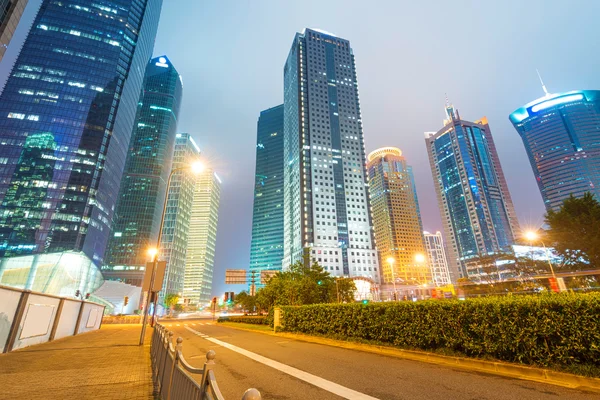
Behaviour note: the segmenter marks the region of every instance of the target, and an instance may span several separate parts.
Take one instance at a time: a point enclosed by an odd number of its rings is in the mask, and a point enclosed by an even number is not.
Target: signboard
[[[248,270],[242,269],[227,269],[226,271],[225,282],[227,284],[246,284],[247,282],[247,278]]]
[[[158,261],[157,266],[153,288],[152,292],[159,292],[162,288],[165,274],[166,266],[166,261]],[[147,292],[150,286],[151,277],[152,273],[153,266],[153,262],[147,262],[146,267],[142,288],[142,292]]]
[[[279,271],[275,270],[263,270],[261,271],[260,282],[262,285],[266,285],[271,278],[276,275]]]

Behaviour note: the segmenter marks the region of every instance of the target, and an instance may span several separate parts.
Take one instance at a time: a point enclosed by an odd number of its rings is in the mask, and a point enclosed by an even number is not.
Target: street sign
[[[247,282],[247,278],[248,270],[242,269],[227,269],[226,271],[225,282],[227,284],[246,284]]]
[[[266,285],[270,279],[274,277],[279,271],[275,270],[263,270],[262,269],[260,278],[260,282],[262,285]]]
[[[164,278],[166,267],[166,261],[159,261],[157,264],[157,268],[155,276],[154,283],[152,291],[157,292],[161,290],[163,285]],[[142,288],[142,292],[145,292],[149,290],[153,266],[153,262],[147,262],[146,267]]]

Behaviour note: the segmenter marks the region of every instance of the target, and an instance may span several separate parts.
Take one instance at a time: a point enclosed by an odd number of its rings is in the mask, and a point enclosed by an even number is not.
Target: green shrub
[[[227,322],[242,323],[262,325],[268,325],[267,316],[230,316],[226,317],[220,317],[217,322]]]
[[[428,350],[449,349],[469,356],[480,357],[489,357],[510,362],[546,366],[552,365],[563,366],[578,364],[600,365],[600,293],[570,294],[509,297],[490,297],[464,300],[354,304],[325,304],[294,307],[284,306],[282,326],[285,331],[338,337],[379,342],[405,348]]]

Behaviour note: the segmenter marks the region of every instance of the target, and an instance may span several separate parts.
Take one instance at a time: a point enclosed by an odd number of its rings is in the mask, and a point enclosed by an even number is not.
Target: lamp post
[[[544,243],[540,238],[539,240],[539,236],[536,232],[530,231],[529,231],[525,233],[525,238],[531,242],[538,240],[542,245],[544,249],[550,269],[553,278],[557,278],[556,277],[547,248]]]
[[[394,291],[394,300],[397,300],[397,298],[396,284],[395,279],[394,268],[393,266],[395,262],[395,259],[392,257],[388,257],[387,260],[388,264],[389,262],[391,272],[392,274],[392,280]]]
[[[139,345],[144,345],[144,340],[151,294],[153,290],[158,261],[158,257],[166,212],[169,189],[172,178],[176,172],[185,171],[190,171],[195,174],[199,174],[205,170],[204,164],[199,161],[197,161],[189,165],[172,169],[169,174],[166,186],[164,202],[158,235],[155,248],[150,250],[149,252],[153,257],[151,278],[145,303],[141,334],[140,336]],[[153,306],[153,314],[151,324],[153,326],[154,317],[156,306],[156,296],[154,296]]]

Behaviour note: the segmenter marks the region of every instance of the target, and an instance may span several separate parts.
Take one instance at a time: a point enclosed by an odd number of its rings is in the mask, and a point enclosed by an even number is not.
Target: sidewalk
[[[8,399],[70,399],[152,399],[152,383],[149,350],[152,328],[147,329],[144,346],[138,346],[141,325],[103,325],[100,330],[18,350],[7,354],[0,354],[0,397]]]

